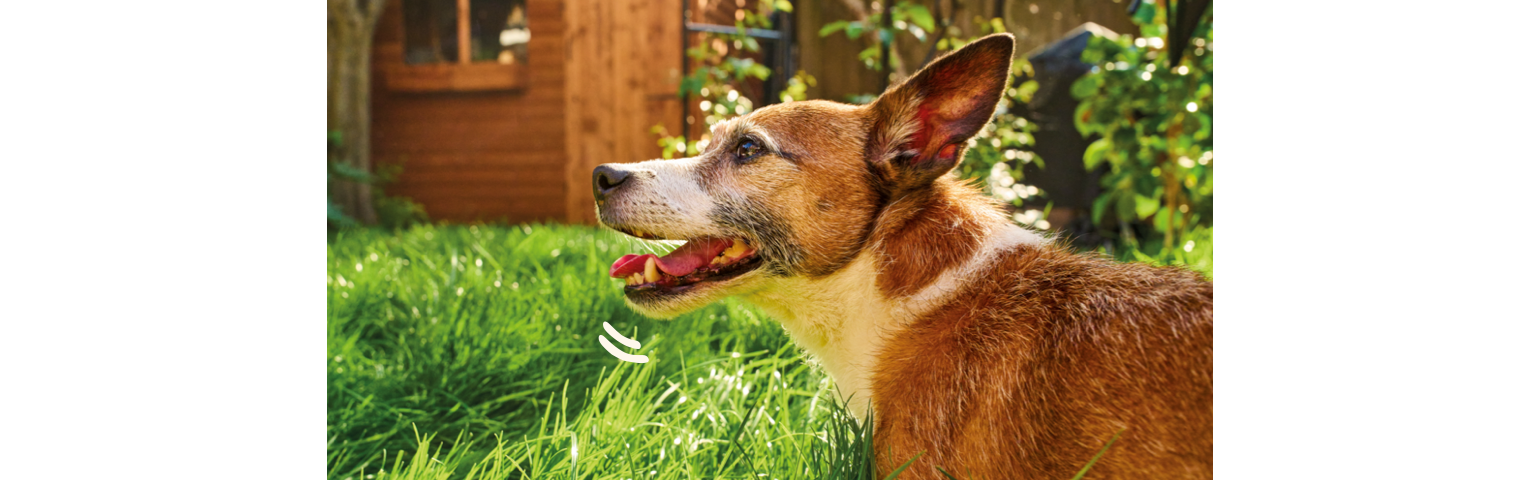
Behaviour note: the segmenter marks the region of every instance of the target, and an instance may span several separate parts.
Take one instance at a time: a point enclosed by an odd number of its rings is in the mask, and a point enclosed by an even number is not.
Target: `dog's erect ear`
[[[933,62],[899,86],[892,87],[872,104],[874,123],[868,139],[866,155],[880,176],[896,190],[906,190],[927,185],[956,166],[963,155],[968,141],[990,120],[1005,88],[1015,46],[1014,36],[1008,34],[995,34],[977,40]]]

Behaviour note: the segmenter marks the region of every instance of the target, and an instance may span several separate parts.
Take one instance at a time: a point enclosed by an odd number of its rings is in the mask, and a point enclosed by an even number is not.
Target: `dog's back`
[[[949,303],[891,336],[880,355],[873,382],[873,406],[881,419],[876,426],[880,472],[889,472],[923,451],[904,478],[942,478],[937,465],[958,478],[1071,478],[1117,433],[1119,438],[1093,468],[1092,478],[1211,478],[1212,450],[1212,285],[1196,273],[1178,268],[1116,263],[1099,257],[1076,255],[1054,246],[1023,246],[998,256],[995,264],[982,272]]]

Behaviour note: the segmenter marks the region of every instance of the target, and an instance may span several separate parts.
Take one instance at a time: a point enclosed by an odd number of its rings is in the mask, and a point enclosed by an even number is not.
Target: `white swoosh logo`
[[[621,360],[634,363],[646,363],[650,360],[647,356],[624,353],[610,342],[608,338],[600,335],[599,339],[603,347],[611,354]],[[626,337],[620,334],[607,322],[603,322],[603,326],[608,334],[623,344],[633,349],[642,347],[640,342]]]

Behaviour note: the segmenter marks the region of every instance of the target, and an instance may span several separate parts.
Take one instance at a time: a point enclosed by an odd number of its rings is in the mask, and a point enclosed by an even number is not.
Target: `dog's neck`
[[[946,196],[921,201],[929,205],[897,205],[908,215],[894,216],[891,207],[879,218],[874,239],[850,264],[832,274],[818,278],[792,277],[773,280],[745,298],[781,322],[791,337],[817,361],[834,380],[840,398],[849,400],[849,410],[859,419],[865,416],[869,400],[870,380],[885,339],[951,300],[956,293],[1002,252],[1024,245],[1043,245],[1044,237],[1020,228],[999,214],[959,216],[980,211],[969,204],[976,201],[968,197]],[[965,241],[915,244],[914,236],[894,232],[912,232],[925,238],[960,239]],[[938,267],[933,271],[915,272],[926,265]]]

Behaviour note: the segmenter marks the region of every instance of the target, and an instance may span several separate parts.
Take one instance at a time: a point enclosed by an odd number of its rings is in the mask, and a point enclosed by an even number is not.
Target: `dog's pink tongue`
[[[647,258],[657,258],[658,269],[673,276],[685,276],[706,265],[715,257],[732,245],[732,241],[728,239],[711,238],[691,240],[663,257],[658,257],[653,254],[640,255],[636,254],[625,255],[612,264],[609,275],[613,278],[624,278],[636,273],[644,273]]]

